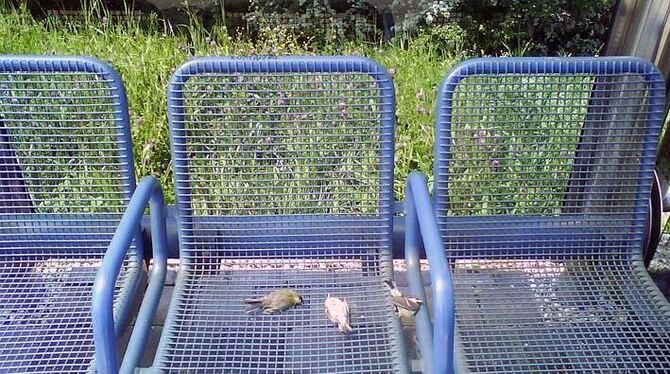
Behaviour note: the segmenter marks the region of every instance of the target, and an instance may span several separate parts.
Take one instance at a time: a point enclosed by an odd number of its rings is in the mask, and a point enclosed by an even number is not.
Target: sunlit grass
[[[174,200],[166,107],[166,88],[172,73],[176,67],[195,56],[230,55],[352,54],[363,55],[375,59],[392,73],[396,85],[397,115],[395,171],[395,198],[401,198],[405,176],[415,168],[432,175],[433,112],[437,88],[442,78],[459,58],[447,56],[433,49],[422,38],[392,44],[347,42],[316,48],[305,44],[281,30],[273,30],[262,35],[255,41],[231,39],[224,30],[216,28],[209,33],[196,22],[183,32],[165,31],[157,20],[141,22],[131,16],[122,22],[110,23],[100,17],[89,17],[87,21],[70,21],[52,18],[37,22],[25,12],[2,9],[0,13],[0,54],[39,54],[90,55],[109,62],[121,75],[126,87],[131,116],[132,135],[137,176],[154,175],[160,179],[169,202]]]

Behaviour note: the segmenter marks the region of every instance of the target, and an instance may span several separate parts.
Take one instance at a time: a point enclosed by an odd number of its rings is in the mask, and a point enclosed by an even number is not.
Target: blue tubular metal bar
[[[454,282],[457,321],[456,362],[472,372],[502,373],[517,372],[573,373],[590,372],[653,372],[670,366],[670,307],[646,274],[640,253],[646,237],[649,197],[655,163],[656,148],[665,98],[663,79],[654,66],[642,59],[618,57],[614,58],[495,58],[470,60],[458,66],[444,80],[437,100],[434,181],[435,213]]]
[[[158,180],[153,177],[145,177],[137,187],[110,244],[97,275],[93,292],[92,313],[97,369],[99,373],[118,373],[116,350],[116,336],[114,328],[113,307],[114,286],[127,251],[138,233],[143,213],[147,204],[150,203],[153,254],[154,262],[147,289],[137,317],[121,368],[121,372],[130,372],[136,367],[141,357],[148,333],[161,295],[166,273],[167,264],[165,214],[165,208],[162,191]]]
[[[420,237],[420,230],[416,215],[417,217],[416,209],[407,209],[405,216],[404,243],[407,274],[406,273],[410,294],[414,296],[417,296],[423,300],[427,300],[422,277],[420,265],[421,252],[423,248],[423,244]],[[432,373],[433,342],[433,326],[431,320],[430,312],[428,307],[421,307],[415,316],[416,335],[418,344],[418,350],[421,358],[423,371],[427,373]],[[408,196],[407,201],[412,199]],[[408,195],[410,190],[406,189]]]
[[[423,294],[423,288],[418,260],[420,248],[424,248],[428,260],[430,264],[429,272],[431,280],[432,296],[432,306],[435,323],[432,327],[427,308],[421,308],[416,320],[418,337],[426,373],[453,373],[455,310],[453,288],[451,280],[450,270],[445,257],[444,247],[440,236],[429,193],[426,184],[426,179],[420,172],[412,172],[407,180],[405,206],[406,212],[406,244],[405,248],[408,271],[408,278],[412,293]],[[432,349],[429,343],[432,333]]]

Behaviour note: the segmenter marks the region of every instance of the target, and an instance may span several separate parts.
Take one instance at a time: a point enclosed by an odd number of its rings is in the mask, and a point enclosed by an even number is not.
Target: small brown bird
[[[325,306],[325,312],[330,321],[337,325],[339,329],[342,333],[348,334],[352,332],[353,330],[349,322],[350,310],[348,304],[345,299],[334,297],[328,294],[324,304]]]
[[[419,310],[422,304],[422,300],[418,298],[413,297],[409,297],[403,296],[401,292],[398,288],[394,281],[390,280],[385,280],[384,283],[389,289],[391,296],[391,303],[393,304],[397,314],[400,316],[400,310],[397,308],[401,308],[412,312],[414,316]]]
[[[245,299],[243,303],[251,305],[246,309],[246,313],[250,313],[261,308],[263,314],[272,314],[279,313],[296,306],[302,304],[303,300],[302,296],[290,289],[283,288],[272,292],[265,296],[253,299]]]

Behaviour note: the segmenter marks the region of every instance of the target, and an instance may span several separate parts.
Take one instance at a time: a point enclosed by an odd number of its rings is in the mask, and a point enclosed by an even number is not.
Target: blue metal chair
[[[94,356],[94,344],[90,313],[92,289],[96,274],[117,225],[135,187],[126,98],[122,83],[116,73],[107,65],[94,59],[77,57],[48,57],[0,56],[0,372],[84,372],[91,369]],[[116,317],[112,322],[117,334],[122,330],[143,269],[141,246],[136,242],[123,259],[118,282],[109,285]]]
[[[392,250],[394,94],[392,82],[385,70],[367,59],[339,57],[293,57],[289,58],[204,58],[189,62],[176,71],[169,88],[169,114],[181,253],[178,279],[152,369],[173,372],[207,371],[222,372],[318,372],[323,373],[408,372],[400,325],[389,302],[383,279],[392,277]],[[243,299],[262,296],[281,287],[293,288],[305,298],[303,304],[278,315],[246,314]],[[353,334],[344,335],[326,319],[323,302],[328,294],[346,298],[350,305]]]
[[[431,364],[442,373],[453,367],[447,361],[453,350],[458,368],[475,372],[661,372],[670,366],[670,306],[646,273],[641,256],[648,217],[648,202],[664,100],[663,80],[654,66],[636,58],[512,58],[469,60],[455,68],[444,81],[438,98],[435,156],[434,207],[436,223],[425,217],[421,226],[430,263],[443,271],[451,269],[451,278],[431,273],[433,281],[442,280],[441,302],[434,311],[435,331],[423,329],[421,338],[434,340]],[[425,207],[428,198],[419,176],[412,176],[408,192]],[[450,340],[452,311],[448,302],[451,280],[455,299],[456,349]],[[415,258],[419,250],[410,246],[408,257]],[[419,326],[427,326],[431,322],[421,315]],[[439,227],[441,242],[433,236]]]

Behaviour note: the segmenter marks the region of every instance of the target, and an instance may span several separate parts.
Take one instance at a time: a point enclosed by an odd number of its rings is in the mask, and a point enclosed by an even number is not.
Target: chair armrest
[[[432,310],[435,323],[433,324],[427,307],[422,307],[416,317],[417,336],[425,372],[434,373],[452,373],[454,368],[454,329],[455,325],[454,316],[455,312],[454,297],[450,269],[447,263],[443,245],[424,176],[418,172],[414,172],[409,175],[406,186],[405,209],[406,230],[405,235],[405,251],[410,291],[426,300],[421,275],[419,260],[421,248],[424,248],[429,264],[429,274],[431,279],[432,299]]]
[[[116,342],[117,338],[114,327],[113,302],[115,284],[127,253],[134,238],[141,238],[138,234],[142,217],[147,203],[151,206],[150,216],[152,236],[153,257],[154,261],[148,284],[126,351],[121,368],[121,372],[131,372],[139,363],[161,295],[167,270],[167,247],[165,218],[166,214],[162,191],[159,182],[153,177],[145,177],[138,185],[111,241],[95,280],[92,303],[92,317],[95,347],[96,366],[98,373],[116,373],[120,370],[117,361]]]

